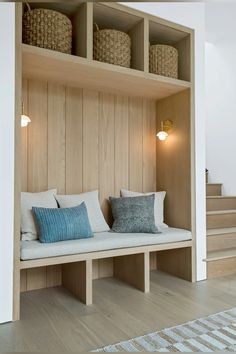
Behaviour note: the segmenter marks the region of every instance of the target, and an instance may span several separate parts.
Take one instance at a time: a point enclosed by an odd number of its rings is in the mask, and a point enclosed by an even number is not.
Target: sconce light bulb
[[[158,139],[162,141],[166,140],[168,136],[168,133],[164,131],[159,131],[157,134]]]
[[[26,127],[31,121],[31,119],[27,116],[23,114],[21,116],[21,127]]]

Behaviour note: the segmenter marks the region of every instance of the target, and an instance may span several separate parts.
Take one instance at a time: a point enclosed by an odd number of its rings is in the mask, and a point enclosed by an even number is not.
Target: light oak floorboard
[[[130,286],[112,278],[101,279],[94,281],[94,304],[90,306],[85,306],[66,290],[60,287],[33,291],[21,294],[21,321],[7,324],[0,326],[0,335],[1,351],[80,351],[91,350],[101,346],[106,345],[147,333],[158,330],[221,311],[235,307],[236,276],[229,276],[196,283],[191,283],[153,270],[151,274],[151,290],[150,294],[144,294]]]

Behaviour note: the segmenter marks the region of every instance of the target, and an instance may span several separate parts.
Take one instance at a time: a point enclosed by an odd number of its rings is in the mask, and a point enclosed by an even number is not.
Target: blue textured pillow
[[[84,202],[78,206],[70,208],[60,208],[56,209],[48,208],[33,207],[32,210],[34,214],[39,233],[39,238],[40,242],[45,243],[50,243],[68,240],[86,238],[93,237],[93,232],[92,232],[88,217],[87,210]]]

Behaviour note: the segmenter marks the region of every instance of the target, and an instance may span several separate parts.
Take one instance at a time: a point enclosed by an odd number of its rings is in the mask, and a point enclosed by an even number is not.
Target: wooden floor
[[[219,278],[193,284],[158,272],[152,272],[151,279],[151,293],[145,294],[114,279],[101,279],[95,281],[94,292],[94,305],[86,307],[62,288],[54,288],[29,292],[22,294],[21,321],[0,325],[0,352],[27,351],[87,351],[133,337],[172,326],[194,319],[228,309],[236,306],[236,275]]]

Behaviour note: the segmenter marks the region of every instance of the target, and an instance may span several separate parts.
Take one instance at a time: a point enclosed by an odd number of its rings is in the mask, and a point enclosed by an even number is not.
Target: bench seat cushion
[[[37,240],[29,241],[21,241],[21,260],[28,260],[37,259],[60,256],[84,253],[123,248],[169,243],[191,240],[191,232],[186,230],[173,228],[161,228],[162,233],[158,234],[128,233],[130,234],[123,233],[103,232],[94,234],[94,238],[76,240],[72,240],[46,244],[45,243],[41,243]]]

